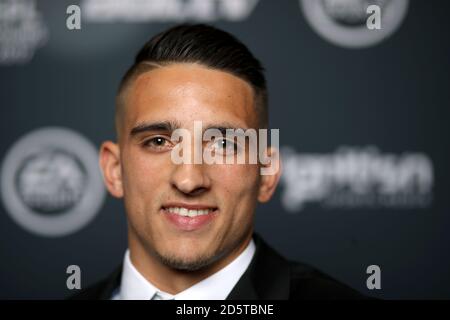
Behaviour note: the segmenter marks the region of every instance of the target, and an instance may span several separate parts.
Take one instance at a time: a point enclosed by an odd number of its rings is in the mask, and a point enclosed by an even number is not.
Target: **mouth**
[[[203,205],[179,204],[169,204],[161,207],[161,211],[166,219],[177,229],[183,231],[191,231],[198,230],[202,228],[211,223],[218,213],[218,207]]]

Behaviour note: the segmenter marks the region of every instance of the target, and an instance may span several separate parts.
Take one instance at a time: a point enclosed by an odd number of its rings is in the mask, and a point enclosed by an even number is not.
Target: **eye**
[[[239,150],[239,148],[237,144],[233,141],[228,139],[222,138],[216,138],[214,142],[213,147],[216,151],[217,152],[226,155],[231,155],[236,154]]]
[[[164,137],[158,136],[157,137],[153,137],[144,141],[142,144],[144,147],[149,148],[156,151],[164,151],[170,149],[172,146],[171,141]]]

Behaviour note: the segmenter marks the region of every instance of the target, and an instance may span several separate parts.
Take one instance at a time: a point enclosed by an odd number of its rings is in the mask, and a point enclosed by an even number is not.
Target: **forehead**
[[[191,122],[197,120],[206,121],[225,121],[233,122],[242,127],[256,127],[257,117],[254,104],[254,94],[251,85],[245,81],[229,73],[212,69],[196,64],[173,64],[168,66],[153,69],[138,76],[131,85],[126,96],[125,126],[129,128],[138,122],[154,120],[175,120],[186,126]]]

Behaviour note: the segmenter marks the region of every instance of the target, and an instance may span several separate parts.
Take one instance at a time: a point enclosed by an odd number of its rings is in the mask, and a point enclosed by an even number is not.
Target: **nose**
[[[210,180],[207,175],[202,164],[180,164],[175,166],[171,178],[171,182],[172,186],[184,194],[190,196],[199,195],[207,191],[210,187]]]

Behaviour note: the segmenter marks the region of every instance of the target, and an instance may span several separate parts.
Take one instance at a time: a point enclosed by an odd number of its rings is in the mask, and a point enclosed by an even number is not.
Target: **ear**
[[[106,187],[112,196],[119,198],[123,197],[123,189],[121,173],[120,150],[118,144],[114,143],[110,141],[106,141],[101,145],[99,158],[99,162],[103,175],[104,182]]]
[[[270,146],[267,151],[267,159],[270,160],[268,164],[261,164],[260,173],[261,177],[260,185],[258,195],[258,201],[262,203],[269,201],[273,195],[275,191],[282,173],[281,156],[279,150]],[[267,174],[261,174],[264,170]]]

